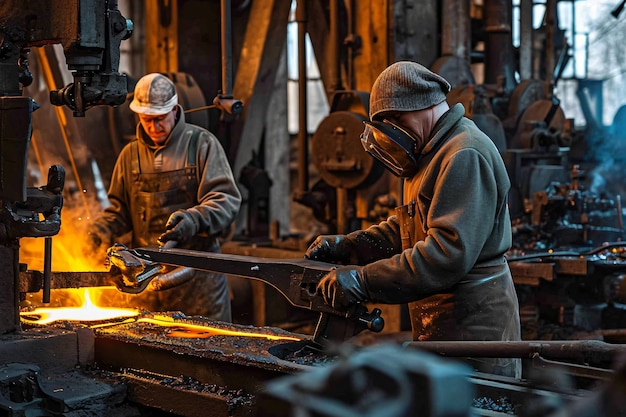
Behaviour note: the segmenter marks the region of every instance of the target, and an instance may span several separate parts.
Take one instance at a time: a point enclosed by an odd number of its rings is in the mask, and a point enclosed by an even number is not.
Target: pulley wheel
[[[365,115],[346,111],[337,111],[331,113],[321,122],[313,136],[311,146],[312,160],[323,180],[329,185],[333,187],[349,189],[364,187],[369,185],[379,178],[383,171],[382,165],[366,152],[361,144],[360,136],[364,129]]]

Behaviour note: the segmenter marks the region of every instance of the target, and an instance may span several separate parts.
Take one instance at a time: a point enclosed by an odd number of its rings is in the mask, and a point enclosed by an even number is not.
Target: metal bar
[[[151,262],[182,266],[240,276],[263,281],[276,289],[295,306],[313,309],[317,311],[338,313],[331,307],[320,303],[316,294],[316,286],[320,279],[332,269],[334,265],[303,259],[285,259],[263,258],[239,255],[204,252],[180,249],[136,248],[131,251],[141,258]]]
[[[561,362],[547,360],[536,354],[535,354],[532,359],[533,366],[540,368],[559,368],[566,369],[569,375],[590,378],[596,379],[611,380],[614,376],[614,371],[603,369],[584,365],[568,364]]]
[[[626,353],[626,345],[610,344],[605,342],[593,340],[583,340],[579,341],[425,341],[421,342],[417,341],[404,343],[405,347],[421,349],[452,357],[491,357],[514,358],[532,358],[536,353],[546,358],[579,360],[585,363],[612,363],[616,355]]]
[[[485,51],[486,55],[485,70],[485,83],[495,85],[502,82],[502,86],[506,92],[511,92],[515,86],[515,70],[513,60],[511,25],[511,4],[510,0],[490,0],[485,2],[484,17],[485,29]]]
[[[296,8],[296,17],[298,29],[298,70],[299,78],[298,82],[299,88],[298,100],[299,104],[298,154],[298,179],[299,191],[304,193],[309,190],[308,153],[308,123],[307,90],[308,78],[307,71],[307,61],[306,57],[307,51],[306,44],[307,22],[306,1],[302,0],[298,0]]]
[[[19,312],[20,300],[20,294],[17,290],[19,287],[19,272],[20,268],[19,263],[19,246],[12,245],[8,247],[9,251],[13,254],[13,264],[12,262],[13,270],[13,312],[13,318],[14,330],[20,330],[20,316]],[[4,332],[5,328],[0,328],[0,331]],[[0,254],[4,254],[2,250],[0,250]]]
[[[617,220],[618,224],[618,228],[622,231],[624,230],[623,215],[621,199],[621,195],[619,193],[616,197]]]
[[[322,313],[313,338],[316,343],[323,344],[333,341],[343,341],[367,329],[374,332],[381,332],[384,326],[384,320],[381,316],[381,310],[376,308],[369,312],[366,306],[360,303],[351,305],[345,310],[337,310],[325,302],[324,298],[317,292],[317,284],[335,265],[303,259],[286,259],[262,258],[178,249],[148,248],[138,248],[130,251],[125,249],[109,251],[109,260],[122,270],[122,276],[128,280],[128,275],[136,277],[137,268],[150,271],[162,264],[167,264],[235,275],[262,281],[272,286],[284,296],[292,305]]]
[[[221,0],[221,29],[222,67],[222,95],[228,97],[232,97],[232,49],[231,40],[232,36],[231,21],[231,4],[230,0]]]
[[[44,242],[44,263],[43,280],[42,303],[50,303],[51,277],[52,250],[52,237],[45,237]]]
[[[545,19],[545,39],[546,45],[545,49],[546,55],[545,57],[546,61],[546,73],[544,75],[547,83],[552,87],[554,87],[555,80],[553,75],[555,67],[555,52],[556,48],[555,41],[555,34],[557,30],[557,0],[547,0],[546,4]]]
[[[340,32],[339,7],[339,0],[330,0],[330,39],[329,50],[331,69],[332,73],[331,88],[333,92],[343,89],[341,75],[341,58],[340,60],[341,52]]]
[[[80,272],[67,272],[51,271],[51,289],[88,287],[101,286],[110,286],[115,285],[109,272],[102,271]],[[27,271],[19,272],[19,292],[37,292],[43,289],[43,272],[36,270],[29,270]]]
[[[444,0],[442,3],[443,12],[441,17],[442,21],[443,30],[441,34],[441,48],[442,56],[450,56],[457,57],[469,65],[470,61],[471,41],[471,30],[470,23],[471,19],[468,18],[470,5],[468,0]]]
[[[519,49],[520,57],[519,68],[521,80],[533,79],[533,37],[532,14],[533,6],[532,1],[523,1],[520,2],[520,42]]]

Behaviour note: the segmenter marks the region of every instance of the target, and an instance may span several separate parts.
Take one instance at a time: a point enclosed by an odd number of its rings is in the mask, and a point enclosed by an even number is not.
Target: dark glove
[[[315,241],[310,245],[305,254],[305,258],[318,261],[325,262],[348,265],[349,264],[358,264],[358,258],[355,244],[344,235],[322,235],[317,237]]]
[[[331,271],[321,279],[316,288],[317,293],[321,294],[325,302],[336,309],[343,310],[352,304],[365,301],[369,299],[369,295],[366,289],[364,271],[363,267],[341,267]]]
[[[179,243],[177,244],[184,244],[190,241],[198,232],[199,227],[193,218],[191,214],[184,210],[179,210],[171,214],[166,224],[166,232],[161,235],[158,239],[159,244],[164,244],[169,241],[174,241]]]
[[[95,226],[87,232],[87,248],[86,254],[98,252],[106,253],[106,248],[111,247],[112,239],[111,233],[107,230],[100,226]]]

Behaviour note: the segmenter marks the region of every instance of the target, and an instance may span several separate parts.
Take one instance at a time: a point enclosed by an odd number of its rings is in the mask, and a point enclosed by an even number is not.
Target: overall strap
[[[196,128],[192,133],[189,144],[188,150],[187,167],[196,167],[196,157],[198,144],[198,140],[201,130]],[[133,175],[137,175],[141,173],[140,162],[139,157],[137,140],[130,143],[131,149],[131,172]]]
[[[131,149],[131,174],[133,175],[137,175],[141,173],[140,165],[137,140],[135,140],[130,143]]]
[[[187,166],[195,166],[196,164],[196,160],[197,146],[198,138],[200,134],[200,129],[194,129],[194,130],[190,139],[188,151],[188,155]]]

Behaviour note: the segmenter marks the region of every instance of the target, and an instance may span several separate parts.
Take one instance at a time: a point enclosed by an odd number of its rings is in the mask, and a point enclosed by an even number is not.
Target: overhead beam
[[[277,69],[277,65],[286,42],[288,17],[292,0],[268,0],[261,2],[252,2],[251,10],[239,59],[233,89],[233,97],[243,102],[244,108],[242,120],[245,121],[239,132],[232,132],[230,157],[234,162],[234,174],[238,174],[243,166],[251,159],[253,151],[258,150],[263,134],[266,117]],[[237,129],[240,124],[234,124],[232,129]]]
[[[146,31],[146,38],[145,42],[146,48],[146,70],[148,73],[155,72],[178,72],[178,9],[177,0],[170,0],[166,2],[148,1],[145,1],[145,21],[146,27],[151,29]]]
[[[289,137],[286,118],[286,83],[279,89],[275,83],[278,71],[285,78],[286,72],[282,65],[286,66],[285,60],[280,58],[285,49],[291,0],[267,0],[262,2],[252,2],[251,8],[241,48],[233,84],[233,98],[243,101],[244,109],[239,123],[232,123],[230,127],[230,139],[229,156],[235,177],[239,177],[245,165],[253,159],[253,153],[265,155],[265,168],[274,182],[270,197],[270,220],[278,222],[283,231],[288,231],[289,223],[289,212],[283,208],[288,200],[289,188],[285,186],[283,178],[288,178],[288,164],[279,162],[288,160],[289,146]],[[248,205],[243,205],[236,223],[236,233],[240,233],[248,215]],[[277,104],[276,94],[284,94],[283,104]],[[247,197],[247,190],[241,189],[245,201]],[[268,151],[262,152],[262,145]],[[277,206],[282,208],[276,211]]]
[[[393,62],[393,29],[391,8],[393,4],[393,0],[346,0],[344,11],[348,20],[346,24],[347,32],[351,29],[353,33],[345,33],[345,37],[339,40],[339,50],[342,57],[352,56],[352,63],[347,59],[342,59],[341,84],[344,88],[369,92],[374,81],[379,74],[389,63]],[[331,63],[331,59],[326,52],[331,50],[331,33],[329,13],[327,9],[329,0],[308,1],[308,11],[309,21],[316,23],[309,25],[308,29],[322,79],[329,97],[333,92],[331,87],[335,84],[334,75],[334,69]]]

